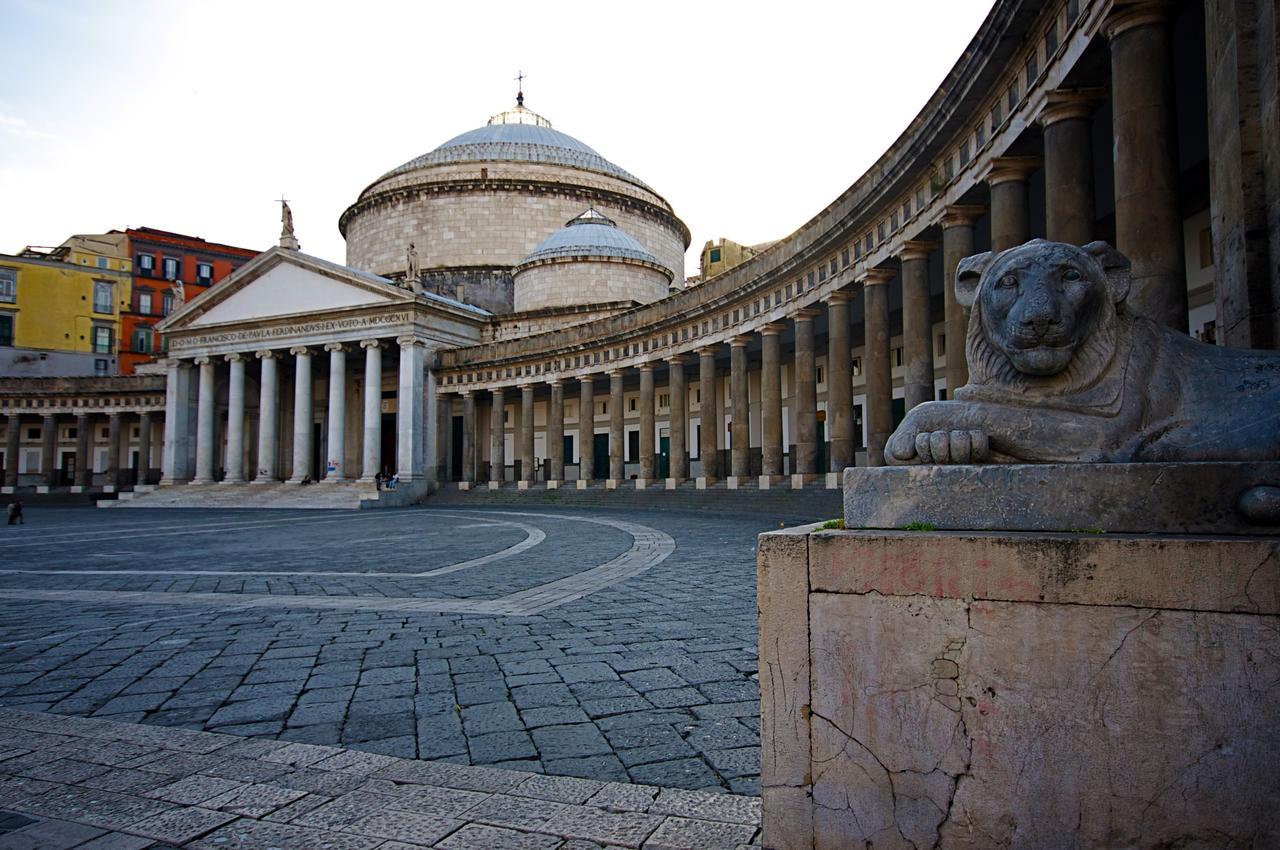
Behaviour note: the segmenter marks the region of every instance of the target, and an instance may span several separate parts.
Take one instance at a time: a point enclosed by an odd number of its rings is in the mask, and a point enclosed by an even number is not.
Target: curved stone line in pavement
[[[542,543],[546,537],[545,532],[531,525],[513,521],[494,521],[494,523],[518,528],[526,533],[525,539],[500,551],[443,567],[422,572],[379,572],[365,571],[315,572],[311,571],[215,570],[154,569],[138,570],[56,570],[14,569],[0,570],[0,574],[81,575],[100,576],[123,575],[127,576],[142,575],[215,576],[247,577],[262,576],[319,578],[340,577],[388,578],[404,579],[433,577],[479,566],[514,556]],[[455,516],[463,514],[445,514]]]
[[[86,602],[108,604],[183,604],[247,610],[255,608],[309,608],[417,613],[460,613],[502,616],[530,616],[589,595],[645,572],[663,561],[675,551],[676,545],[672,537],[658,529],[626,521],[569,515],[495,511],[467,511],[468,515],[487,514],[525,516],[537,516],[607,525],[633,536],[632,548],[613,559],[586,571],[492,600],[472,600],[377,597],[288,596],[264,594],[199,593],[131,591],[0,589],[0,599]]]

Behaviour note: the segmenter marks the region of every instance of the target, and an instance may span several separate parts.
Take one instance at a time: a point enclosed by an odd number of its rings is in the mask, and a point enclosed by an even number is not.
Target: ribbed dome
[[[522,262],[521,266],[547,259],[578,257],[601,257],[637,260],[660,266],[660,262],[635,239],[617,227],[612,220],[593,209],[589,210],[569,221],[564,228],[554,233],[537,246]]]
[[[515,109],[492,116],[487,125],[456,136],[429,153],[419,156],[383,175],[382,179],[432,165],[478,161],[543,162],[567,166],[617,177],[651,191],[649,187],[633,175],[605,159],[589,146],[573,137],[552,128],[548,120],[519,104]]]

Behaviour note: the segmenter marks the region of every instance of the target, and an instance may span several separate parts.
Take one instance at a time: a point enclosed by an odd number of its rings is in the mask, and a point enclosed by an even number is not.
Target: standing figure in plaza
[[[958,303],[970,311],[966,345],[970,382],[956,391],[954,401],[928,402],[912,409],[888,442],[888,464],[1252,461],[1280,461],[1280,352],[1224,348],[1200,342],[1127,310],[1131,268],[1128,259],[1103,241],[1081,247],[1037,239],[1001,252],[971,256],[960,263],[955,283]]]

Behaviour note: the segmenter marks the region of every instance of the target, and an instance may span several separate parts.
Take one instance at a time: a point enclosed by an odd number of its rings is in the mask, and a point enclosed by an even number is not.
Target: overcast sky
[[[992,0],[918,0],[748,3],[670,2],[305,2],[139,2],[0,0],[0,31],[5,32],[5,72],[0,77],[0,252],[60,243],[68,234],[146,225],[263,250],[279,235],[279,196],[289,197],[303,250],[335,261],[346,259],[337,217],[376,177],[513,105],[517,70],[526,72],[526,105],[662,193],[693,233],[686,269],[694,274],[704,240],[724,236],[749,244],[785,236],[817,213],[877,159],[932,94],[986,15]]]

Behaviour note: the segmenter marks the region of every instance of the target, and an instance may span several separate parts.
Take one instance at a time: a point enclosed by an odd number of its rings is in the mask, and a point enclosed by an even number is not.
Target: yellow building
[[[705,243],[701,253],[699,281],[703,281],[722,273],[752,258],[775,243],[769,242],[751,246],[743,245],[726,238],[710,240]]]
[[[124,241],[112,239],[108,237],[74,236],[55,249],[27,248],[18,255],[0,255],[0,376],[52,376],[117,375],[120,311],[130,302],[131,261],[122,254]]]

